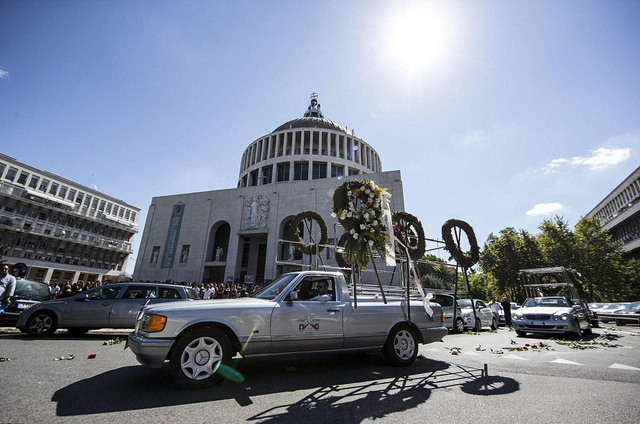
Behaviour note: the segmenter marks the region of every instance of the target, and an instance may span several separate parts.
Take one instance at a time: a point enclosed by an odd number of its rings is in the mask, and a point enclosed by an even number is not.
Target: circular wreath
[[[344,241],[344,257],[352,264],[357,264],[361,269],[365,268],[369,260],[371,249],[375,248],[381,256],[385,257],[385,247],[387,239],[387,228],[384,223],[384,215],[383,210],[385,189],[378,187],[373,180],[351,180],[343,182],[335,191],[333,197],[333,211],[332,215],[338,219],[348,235]]]
[[[470,225],[464,221],[453,219],[449,219],[442,227],[442,236],[445,243],[445,247],[460,266],[464,268],[469,268],[479,261],[479,249],[474,231]],[[470,247],[470,252],[466,253],[461,251],[460,246],[454,241],[452,229],[456,227],[460,228],[466,235],[468,239]]]
[[[339,267],[344,268],[350,268],[351,265],[340,251],[336,250],[335,253],[335,259]],[[337,243],[338,248],[339,247],[344,248],[344,247],[349,236],[349,234],[348,233],[344,233],[340,238]]]
[[[417,260],[424,256],[426,245],[424,230],[421,223],[416,217],[409,213],[400,211],[395,211],[392,215],[395,236],[408,248],[410,259]]]
[[[291,241],[299,243],[295,245],[296,250],[308,255],[316,255],[316,243],[305,243],[300,233],[300,224],[304,221],[316,221],[318,226],[320,227],[320,240],[317,249],[318,253],[322,251],[328,239],[327,236],[328,230],[325,222],[319,214],[313,211],[304,211],[294,216],[291,221],[289,231],[289,237]],[[310,230],[311,226],[306,227]]]

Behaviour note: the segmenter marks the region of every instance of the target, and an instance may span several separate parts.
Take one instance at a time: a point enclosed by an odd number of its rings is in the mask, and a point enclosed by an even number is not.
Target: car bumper
[[[513,324],[515,330],[531,333],[557,334],[572,333],[578,332],[577,326],[573,323],[568,322],[562,323],[556,321],[552,322],[545,322],[545,321],[537,323],[521,322],[514,321]]]
[[[175,340],[173,339],[152,339],[141,336],[135,332],[129,334],[127,343],[129,347],[135,355],[140,364],[153,368],[158,368],[162,367]]]
[[[439,326],[441,327],[436,327],[421,329],[421,333],[423,341],[423,344],[439,341],[443,340],[444,336],[448,334],[447,328],[443,326]]]

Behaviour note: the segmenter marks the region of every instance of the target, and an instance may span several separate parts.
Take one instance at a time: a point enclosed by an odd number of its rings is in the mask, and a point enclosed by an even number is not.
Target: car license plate
[[[544,326],[544,322],[540,321],[534,321],[533,320],[532,325],[539,326]]]

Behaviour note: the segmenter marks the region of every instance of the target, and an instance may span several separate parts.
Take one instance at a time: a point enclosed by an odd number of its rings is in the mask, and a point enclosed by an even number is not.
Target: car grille
[[[542,321],[551,319],[551,315],[549,314],[525,314],[524,317],[525,319],[532,320]]]

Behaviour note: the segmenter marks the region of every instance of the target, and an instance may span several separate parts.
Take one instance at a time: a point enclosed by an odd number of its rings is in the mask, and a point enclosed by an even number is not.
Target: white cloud
[[[531,209],[526,212],[526,215],[531,216],[539,216],[554,215],[564,210],[564,206],[560,203],[538,203]]]
[[[482,129],[467,132],[461,135],[457,135],[452,137],[453,144],[461,148],[486,147],[492,145],[501,145],[513,142],[513,140],[518,138],[519,127],[515,124],[509,123],[497,124],[486,130]]]
[[[9,73],[7,71],[0,69],[0,79],[4,79],[8,77],[9,75]]]
[[[587,157],[574,157],[570,159],[562,158],[553,159],[550,163],[543,168],[544,174],[549,174],[555,172],[561,166],[567,164],[573,167],[587,166],[589,170],[599,172],[625,161],[631,157],[631,148],[610,148],[602,147],[591,151],[591,155]]]

